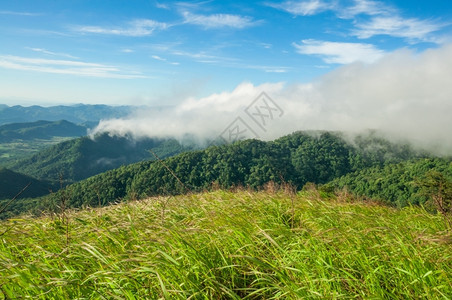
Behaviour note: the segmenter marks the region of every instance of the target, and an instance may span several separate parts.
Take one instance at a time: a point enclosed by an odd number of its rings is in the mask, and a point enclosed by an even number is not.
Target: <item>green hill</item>
[[[49,183],[38,180],[29,176],[14,172],[8,169],[0,168],[0,200],[5,199],[11,199],[30,183],[31,183],[29,187],[18,197],[21,198],[29,198],[38,197],[43,195],[48,194],[51,187]]]
[[[13,123],[0,126],[0,143],[10,142],[16,140],[51,139],[55,137],[76,137],[85,136],[87,133],[87,127],[79,125],[63,120],[59,121],[40,121],[25,123]]]
[[[452,163],[450,159],[445,159],[433,158],[431,159],[422,159],[410,160],[395,164],[389,164],[382,167],[377,166],[361,170],[336,179],[326,185],[324,189],[346,189],[356,195],[380,200],[387,203],[394,204],[401,207],[411,204],[424,204],[428,198],[422,192],[420,182],[426,179],[428,173],[434,170],[444,175],[446,179],[452,182]]]
[[[8,166],[13,170],[41,179],[53,181],[58,181],[61,174],[65,181],[71,182],[78,181],[114,168],[147,159],[152,159],[153,157],[148,150],[151,149],[163,158],[174,155],[193,148],[192,146],[183,146],[175,140],[167,139],[145,139],[138,141],[133,141],[127,138],[111,137],[107,135],[102,135],[92,139],[88,137],[83,137],[66,141],[43,150],[36,154]]]
[[[204,150],[185,152],[167,159],[162,163],[154,161],[147,161],[120,167],[68,186],[66,190],[41,200],[36,208],[37,212],[45,208],[57,207],[63,193],[68,199],[69,206],[74,207],[105,205],[123,199],[145,198],[150,196],[182,194],[188,191],[197,192],[215,187],[228,188],[240,186],[258,189],[271,181],[277,184],[288,183],[299,189],[309,182],[322,184],[350,173],[372,166],[379,166],[420,156],[406,145],[396,145],[384,140],[372,141],[376,145],[371,149],[378,149],[378,153],[372,153],[368,148],[364,154],[360,148],[346,140],[339,133],[322,132],[312,133],[298,132],[270,142],[254,140],[241,141],[230,145],[212,146]],[[381,151],[385,144],[386,150]]]
[[[1,233],[0,254],[0,299],[188,299],[441,299],[447,299],[452,293],[452,261],[450,257],[451,238],[440,215],[431,215],[418,206],[398,209],[355,201],[351,198],[323,198],[314,189],[295,194],[241,191],[234,193],[221,191],[173,197],[159,197],[115,205],[106,208],[60,213],[51,217],[14,219],[0,222]]]

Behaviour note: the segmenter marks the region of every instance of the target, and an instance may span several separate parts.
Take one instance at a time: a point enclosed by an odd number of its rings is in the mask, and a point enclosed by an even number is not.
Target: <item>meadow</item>
[[[296,193],[274,189],[270,186],[266,191],[257,192],[220,190],[188,195],[149,198],[141,201],[130,201],[101,208],[87,208],[77,211],[63,210],[58,214],[34,218],[25,217],[2,221],[0,235],[0,299],[290,299],[311,298],[326,299],[417,299],[448,299],[452,293],[452,241],[450,233],[442,217],[415,206],[398,209],[373,202],[364,202],[345,193],[337,195],[325,195],[313,188]]]

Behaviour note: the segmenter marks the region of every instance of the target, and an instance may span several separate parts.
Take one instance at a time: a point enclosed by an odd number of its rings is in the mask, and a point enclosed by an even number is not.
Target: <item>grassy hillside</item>
[[[270,191],[255,193],[240,191],[236,193],[221,191],[185,196],[151,198],[143,201],[124,203],[100,209],[87,210],[34,219],[12,219],[1,223],[2,242],[0,246],[0,299],[30,298],[37,299],[113,298],[122,299],[298,299],[302,298],[317,299],[360,298],[385,299],[445,299],[452,294],[452,261],[450,257],[451,238],[441,217],[430,214],[418,207],[408,207],[400,210],[372,204],[358,203],[349,198],[322,198],[315,190],[305,191],[296,195],[280,192],[274,193]]]

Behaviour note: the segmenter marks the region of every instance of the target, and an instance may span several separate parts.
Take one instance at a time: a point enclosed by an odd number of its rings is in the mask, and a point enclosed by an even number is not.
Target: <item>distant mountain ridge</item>
[[[125,117],[137,108],[133,106],[119,106],[97,105],[91,105],[81,104],[69,106],[58,106],[44,107],[35,105],[33,106],[20,106],[22,105],[9,106],[2,104],[0,106],[0,125],[12,123],[16,123],[33,122],[41,120],[53,121],[64,120],[77,124],[90,123],[91,125],[98,122],[102,119],[115,118]]]
[[[53,121],[45,121],[41,120],[36,122],[18,123],[6,124],[0,126],[0,143],[9,142],[15,140],[50,139],[54,137],[76,137],[85,136],[87,133],[87,126],[77,125],[71,122],[65,120]]]

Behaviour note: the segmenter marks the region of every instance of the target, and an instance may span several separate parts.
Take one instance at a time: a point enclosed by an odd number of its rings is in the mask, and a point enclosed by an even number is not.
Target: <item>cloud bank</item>
[[[202,139],[214,138],[222,134],[238,118],[262,139],[273,139],[297,130],[337,130],[351,132],[358,132],[369,129],[374,129],[386,133],[395,138],[406,139],[423,146],[427,146],[443,153],[451,153],[452,147],[452,85],[449,80],[452,76],[452,45],[446,45],[437,49],[432,49],[419,53],[404,49],[388,54],[372,64],[356,63],[345,65],[335,70],[313,82],[288,85],[281,83],[269,83],[258,85],[244,82],[231,91],[211,95],[200,99],[188,98],[182,101],[178,106],[161,111],[151,109],[138,111],[127,118],[102,121],[92,134],[106,132],[117,135],[130,135],[136,138],[145,137],[172,137],[181,138],[185,135],[192,135]],[[281,117],[268,118],[265,128],[256,123],[247,111],[263,91],[284,111]],[[261,112],[264,113],[265,107],[261,105]]]

